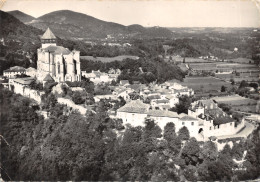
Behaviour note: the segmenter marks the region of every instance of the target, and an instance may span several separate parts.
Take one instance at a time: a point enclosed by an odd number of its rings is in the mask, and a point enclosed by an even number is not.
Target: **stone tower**
[[[56,46],[56,37],[49,28],[48,28],[44,34],[43,34],[41,38],[42,48],[45,48],[51,45],[54,46]]]

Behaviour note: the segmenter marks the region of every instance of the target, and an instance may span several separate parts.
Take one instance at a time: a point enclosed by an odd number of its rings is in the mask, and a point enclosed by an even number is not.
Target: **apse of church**
[[[54,79],[53,80],[57,82],[72,81],[81,81],[80,57],[80,52],[78,51],[71,51],[68,49],[61,46],[57,46],[56,43],[56,39],[55,35],[51,32],[49,27],[41,38],[42,43],[42,47],[41,48],[37,50],[38,57],[37,66],[37,76],[38,80],[43,81],[49,73],[48,79],[50,75],[50,77]]]

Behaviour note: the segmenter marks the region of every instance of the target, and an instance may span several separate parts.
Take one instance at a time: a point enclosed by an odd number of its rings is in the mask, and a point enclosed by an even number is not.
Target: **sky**
[[[1,1],[6,1],[1,8],[1,10],[6,11],[19,10],[34,17],[38,17],[53,11],[62,10],[70,10],[83,13],[105,21],[119,23],[124,25],[139,24],[147,27],[151,26],[172,27],[260,27],[260,10],[259,6],[260,4],[259,0],[55,0],[57,1],[49,0],[0,0]]]

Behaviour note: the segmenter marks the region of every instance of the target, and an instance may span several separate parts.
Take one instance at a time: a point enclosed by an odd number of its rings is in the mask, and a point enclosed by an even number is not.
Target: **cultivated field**
[[[254,61],[250,59],[246,58],[237,58],[235,59],[230,59],[226,60],[229,62],[238,63],[246,64],[247,63],[253,63]]]
[[[259,79],[260,71],[256,72],[252,72],[242,73],[241,72],[239,76],[235,76],[237,75],[233,73],[234,74],[215,74],[215,77],[228,81],[230,81],[230,79],[232,79],[236,82],[241,82],[243,80],[251,82],[252,81],[257,81]]]
[[[191,88],[197,93],[203,92],[201,93],[210,92],[216,92],[220,91],[222,86],[229,88],[231,87],[231,84],[228,82],[223,81],[219,79],[212,77],[186,77],[184,80],[184,82],[182,84]]]
[[[233,95],[229,96],[213,97],[212,99],[219,103],[223,103],[227,104],[231,106],[233,110],[237,111],[250,112],[256,112],[256,107],[257,101],[252,99],[247,98],[239,96],[240,95]]]
[[[186,57],[185,59],[185,63],[210,63],[214,61],[212,61],[206,60],[198,58]],[[183,59],[185,58],[172,56],[173,57],[171,58],[177,62],[183,62]]]
[[[132,59],[136,60],[140,58],[138,56],[124,55],[120,55],[122,56],[112,57],[96,57],[96,58],[92,56],[80,56],[81,59],[96,61],[107,62],[117,61],[121,61],[128,58],[128,59]]]

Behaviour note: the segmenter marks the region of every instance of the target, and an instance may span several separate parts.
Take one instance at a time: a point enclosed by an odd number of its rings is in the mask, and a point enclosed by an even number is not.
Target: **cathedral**
[[[81,81],[80,57],[80,52],[75,50],[71,51],[68,49],[61,46],[57,46],[56,41],[56,36],[52,33],[50,29],[48,28],[41,38],[42,47],[37,50],[38,59],[37,62],[37,79],[42,82],[50,80],[54,80],[55,82],[74,81]]]

